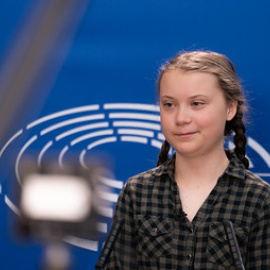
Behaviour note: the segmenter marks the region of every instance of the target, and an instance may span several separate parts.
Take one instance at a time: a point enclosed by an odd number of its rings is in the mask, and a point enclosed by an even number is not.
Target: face
[[[216,151],[224,151],[224,132],[226,121],[230,121],[235,115],[237,107],[237,103],[233,102],[229,104],[226,101],[222,91],[218,85],[216,77],[209,73],[193,71],[185,71],[178,69],[165,72],[161,78],[160,87],[160,111],[162,131],[166,139],[175,150],[177,155],[188,156],[193,156],[204,155]]]

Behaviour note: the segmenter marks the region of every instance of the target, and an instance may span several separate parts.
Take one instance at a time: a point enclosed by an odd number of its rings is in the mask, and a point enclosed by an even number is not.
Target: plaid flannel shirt
[[[158,167],[140,174],[129,179],[122,190],[115,211],[114,220],[119,218],[124,219],[124,223],[116,240],[106,264],[105,269],[112,270],[131,270],[136,269],[157,270],[178,270],[195,269],[199,270],[230,269],[235,269],[223,225],[223,221],[231,221],[234,227],[246,270],[270,269],[270,185],[245,168],[235,155],[231,155],[229,166],[219,180],[191,223],[187,218],[181,207],[181,202],[177,185],[174,179],[174,171],[175,157]]]

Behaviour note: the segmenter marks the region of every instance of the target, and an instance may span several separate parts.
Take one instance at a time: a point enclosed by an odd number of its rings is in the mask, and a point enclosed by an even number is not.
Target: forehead
[[[160,80],[160,95],[166,92],[167,93],[169,92],[190,93],[194,94],[195,91],[197,95],[198,94],[207,93],[212,94],[216,91],[223,92],[219,86],[217,77],[213,74],[207,72],[195,71],[187,71],[180,69],[175,69],[173,70],[165,71]]]
[[[198,71],[194,70],[184,70],[179,68],[175,68],[177,69],[168,70],[163,73],[161,78],[160,81],[160,85],[164,80],[168,81],[189,82],[194,82],[209,81],[213,83],[217,86],[218,86],[218,81],[217,76],[209,72]]]

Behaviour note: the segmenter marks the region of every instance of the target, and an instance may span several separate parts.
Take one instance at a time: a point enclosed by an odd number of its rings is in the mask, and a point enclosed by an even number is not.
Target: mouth
[[[188,132],[184,133],[180,133],[176,134],[177,137],[182,138],[189,138],[195,135],[197,132]]]

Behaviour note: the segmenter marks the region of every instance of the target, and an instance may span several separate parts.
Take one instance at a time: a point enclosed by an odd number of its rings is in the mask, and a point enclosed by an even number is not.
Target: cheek
[[[160,116],[161,126],[162,132],[165,136],[172,128],[172,122],[170,117],[165,116],[161,114]]]
[[[205,118],[205,126],[206,126],[213,131],[212,132],[216,134],[216,135],[220,134],[224,134],[224,131],[226,123],[226,114],[223,113],[225,112],[216,111],[216,112],[210,115],[209,116],[206,120]]]
[[[216,111],[212,111],[205,114],[199,114],[197,118],[196,117],[196,122],[199,126],[213,130],[218,130],[219,128],[221,132],[223,132],[223,128],[225,128],[226,120],[226,115],[223,110],[214,110]]]
[[[221,103],[216,104],[216,106],[212,107],[208,112],[208,118],[217,123],[218,122],[223,122],[225,123],[227,119],[227,109],[226,104],[224,104],[220,102]]]
[[[162,118],[161,119],[161,128],[163,133],[166,133],[166,130],[169,128],[168,121],[166,121],[164,117]]]
[[[166,113],[162,113],[162,110],[160,113],[160,121],[162,125],[167,125],[174,122],[174,118],[172,114]]]
[[[160,118],[161,126],[167,125],[165,124],[167,123],[169,118],[167,114],[166,116],[166,114],[161,111],[163,110],[160,110]]]

